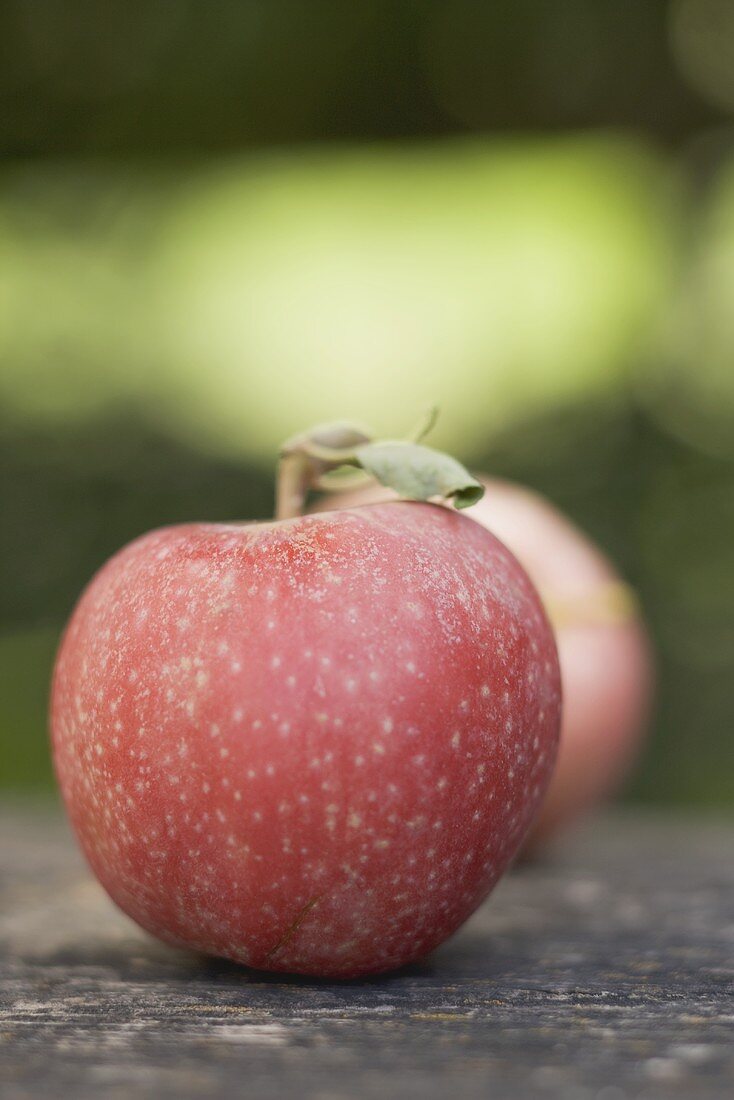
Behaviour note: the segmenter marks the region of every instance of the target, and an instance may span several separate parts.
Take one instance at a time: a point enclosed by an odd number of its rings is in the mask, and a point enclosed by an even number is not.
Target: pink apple
[[[394,502],[258,525],[197,524],[154,531],[122,550],[94,578],[75,610],[59,651],[52,693],[52,732],[57,772],[71,819],[92,868],[116,903],[142,926],[166,941],[266,969],[343,977],[383,971],[423,956],[455,931],[489,892],[519,847],[544,795],[555,757],[560,707],[559,674],[553,635],[535,591],[515,558],[486,530],[444,506]]]
[[[563,684],[563,721],[558,760],[550,787],[530,836],[528,847],[535,846],[618,790],[640,752],[649,713],[653,681],[651,649],[642,620],[616,570],[590,539],[539,495],[515,484],[482,477],[486,495],[465,513],[493,533],[516,555],[541,593],[555,627]],[[342,507],[389,499],[389,491],[377,486],[320,500],[319,508]]]

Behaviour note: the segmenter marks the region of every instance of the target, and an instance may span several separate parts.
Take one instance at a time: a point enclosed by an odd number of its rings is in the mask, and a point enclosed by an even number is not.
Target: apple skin
[[[603,605],[605,591],[620,581],[619,573],[589,538],[540,495],[514,483],[477,475],[486,488],[485,496],[464,514],[494,533],[521,562],[548,605],[555,628],[563,685],[563,718],[558,758],[549,790],[524,848],[529,854],[619,790],[640,753],[650,713],[654,681],[652,650],[642,617],[634,611],[622,616],[606,615]],[[391,492],[377,486],[321,500],[319,508],[353,506],[388,499]]]
[[[92,869],[115,902],[144,928],[165,941],[264,969],[345,978],[392,969],[424,955],[452,934],[482,901],[515,855],[544,795],[554,763],[560,720],[560,678],[553,634],[535,590],[515,558],[484,528],[441,506],[396,502],[260,525],[197,524],[156,530],[123,549],[95,576],[78,603],[61,644],[53,680],[51,725],[56,769],[71,821]]]

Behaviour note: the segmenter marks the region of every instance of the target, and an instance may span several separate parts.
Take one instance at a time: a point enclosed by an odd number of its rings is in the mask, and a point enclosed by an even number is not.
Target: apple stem
[[[366,430],[354,424],[338,422],[333,424],[319,425],[286,441],[281,447],[276,486],[276,520],[292,518],[302,514],[308,491],[321,486],[321,479],[326,473],[354,463],[356,459],[355,449],[358,445],[371,442],[372,435]]]
[[[276,489],[276,500],[275,519],[282,520],[297,517],[303,513],[309,483],[308,464],[302,455],[294,454],[285,454],[280,457]]]
[[[288,519],[302,514],[309,490],[338,491],[371,481],[395,490],[402,499],[424,501],[433,500],[452,501],[456,508],[468,507],[482,497],[485,488],[452,457],[419,443],[435,423],[438,411],[432,407],[420,421],[407,440],[377,441],[367,429],[347,422],[320,425],[285,442],[281,448],[276,491],[276,520]]]

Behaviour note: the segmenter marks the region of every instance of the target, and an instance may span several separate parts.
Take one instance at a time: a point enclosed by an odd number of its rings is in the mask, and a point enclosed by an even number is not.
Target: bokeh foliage
[[[410,425],[427,401],[440,400],[444,414],[436,438],[476,468],[524,481],[543,491],[600,541],[638,589],[658,647],[660,690],[653,739],[631,797],[731,808],[734,767],[734,172],[734,19],[725,0],[514,0],[406,0],[358,5],[326,0],[148,0],[144,3],[0,0],[0,708],[0,785],[28,788],[51,784],[45,729],[46,686],[58,633],[83,583],[119,545],[152,526],[192,519],[254,518],[271,512],[272,447],[304,419],[338,414],[371,419],[382,432]]]

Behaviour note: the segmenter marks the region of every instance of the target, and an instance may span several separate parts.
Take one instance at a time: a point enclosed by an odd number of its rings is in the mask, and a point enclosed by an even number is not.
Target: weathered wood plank
[[[118,913],[88,875],[57,813],[16,807],[0,812],[0,1074],[9,1100],[31,1097],[207,1096],[353,1098],[513,1097],[562,1097],[567,1100],[730,1096],[734,1082],[734,826],[650,817],[617,817],[594,823],[541,863],[514,871],[461,933],[421,965],[375,980],[335,984],[267,976],[158,946]]]

